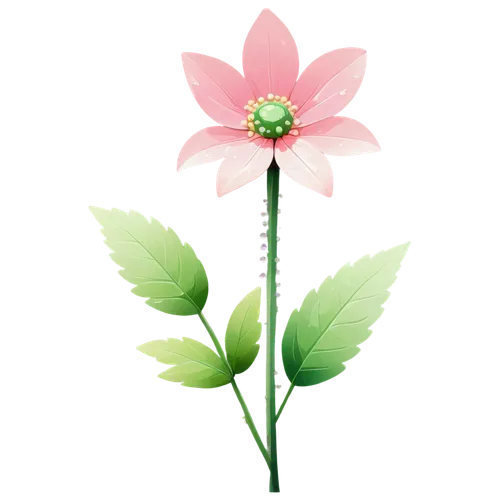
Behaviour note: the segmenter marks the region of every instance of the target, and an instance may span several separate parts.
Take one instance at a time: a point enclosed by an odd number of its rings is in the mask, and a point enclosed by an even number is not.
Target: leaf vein
[[[181,366],[190,363],[197,363],[201,365],[205,366],[221,373],[225,375],[225,377],[229,375],[220,369],[212,365],[190,357],[186,355],[171,351],[166,351],[168,352],[185,358],[189,360],[188,362],[182,363],[165,363],[157,359],[159,361],[165,364],[167,364],[175,366]]]
[[[378,297],[383,294],[374,294],[369,296],[357,298],[350,301],[351,304],[356,302],[373,298]]]
[[[359,320],[355,320],[342,323],[336,323],[335,325],[331,326],[331,329],[336,328],[340,326],[345,326],[357,324],[364,322],[367,318],[368,320],[368,316],[365,316],[365,317]]]
[[[333,352],[341,351],[346,349],[350,347],[348,346],[341,346],[343,347],[333,348],[319,349],[315,349],[314,353],[311,354]]]

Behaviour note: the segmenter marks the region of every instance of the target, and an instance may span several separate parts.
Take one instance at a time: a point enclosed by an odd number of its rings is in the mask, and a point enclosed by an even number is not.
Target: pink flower
[[[297,80],[299,68],[298,52],[293,38],[286,26],[269,10],[265,9],[261,13],[248,34],[243,51],[244,76],[231,66],[218,59],[195,53],[182,53],[185,73],[194,97],[203,110],[220,125],[200,130],[185,143],[179,155],[178,170],[222,159],[217,178],[217,194],[222,196],[254,180],[266,171],[274,159],[283,172],[297,182],[326,196],[332,196],[333,178],[330,165],[324,154],[342,156],[379,151],[380,147],[374,136],[364,125],[350,118],[336,116],[353,98],[362,82],[366,65],[366,51],[358,48],[345,48],[328,52],[311,63]]]

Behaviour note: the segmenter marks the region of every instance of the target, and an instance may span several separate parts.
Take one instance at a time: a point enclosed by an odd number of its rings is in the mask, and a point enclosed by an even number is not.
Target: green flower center
[[[255,127],[255,132],[266,138],[277,138],[289,133],[293,124],[293,117],[288,107],[280,102],[266,102],[262,104],[253,112],[254,118],[253,122]]]

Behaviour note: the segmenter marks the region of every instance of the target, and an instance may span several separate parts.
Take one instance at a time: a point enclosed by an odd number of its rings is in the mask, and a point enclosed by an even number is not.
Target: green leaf
[[[93,214],[103,227],[101,231],[107,239],[105,243],[114,251],[110,256],[119,265],[125,269],[118,271],[122,277],[136,286],[131,291],[141,297],[148,297],[146,304],[162,312],[179,315],[197,315],[204,307],[208,294],[208,282],[204,268],[187,242],[184,247],[172,228],[167,230],[153,217],[150,222],[138,212],[132,211],[128,214],[117,209],[107,210],[95,207],[90,207]]]
[[[237,305],[230,318],[226,332],[225,343],[228,361],[234,373],[239,374],[247,370],[253,363],[259,351],[260,346],[256,343],[260,337],[262,329],[262,324],[258,321],[260,314],[261,287],[259,287],[251,292]]]
[[[201,388],[214,388],[228,384],[231,380],[231,375],[226,365],[218,355],[204,344],[188,338],[178,339],[168,338],[170,339],[151,341],[137,347],[139,351],[156,358],[159,362],[171,365],[176,365],[158,375],[162,379],[174,382],[182,382],[182,386]]]
[[[383,311],[382,305],[390,295],[387,290],[395,281],[397,272],[408,248],[409,242],[386,251],[381,252],[372,257],[366,256],[357,261],[353,266],[347,264],[340,269],[334,278],[328,277],[319,288],[317,292],[313,290],[308,294],[299,310],[294,310],[290,318],[283,338],[282,353],[286,373],[291,383],[300,386],[314,385],[330,379],[341,373],[345,368],[343,363],[356,355],[361,350],[357,346],[368,338],[372,332],[368,328],[379,318]]]

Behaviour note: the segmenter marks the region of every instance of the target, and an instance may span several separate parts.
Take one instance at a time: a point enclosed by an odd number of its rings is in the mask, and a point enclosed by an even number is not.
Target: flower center
[[[293,127],[299,125],[300,121],[294,118],[294,114],[297,109],[286,97],[275,96],[274,94],[268,94],[267,99],[260,97],[255,101],[249,100],[244,109],[250,112],[246,120],[242,120],[242,125],[246,126],[249,130],[248,134],[250,138],[256,133],[266,138],[271,138],[275,139],[287,134],[298,135],[298,130],[292,130]]]
[[[264,104],[257,109],[254,114],[255,119],[254,122],[256,131],[265,138],[277,138],[289,132],[292,126],[293,118],[286,106],[279,102],[269,103]]]

